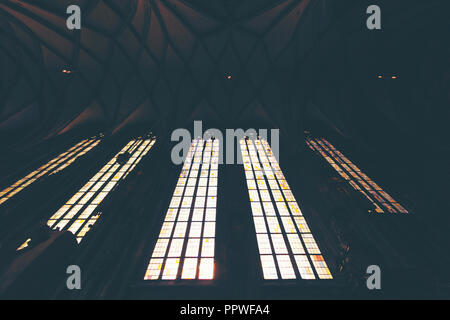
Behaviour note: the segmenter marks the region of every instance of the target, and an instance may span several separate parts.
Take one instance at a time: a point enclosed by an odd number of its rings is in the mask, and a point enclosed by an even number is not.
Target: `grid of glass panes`
[[[375,207],[375,212],[382,213],[386,212],[393,213],[409,213],[406,209],[397,202],[378,185],[364,173],[345,156],[326,140],[322,138],[320,139],[307,138],[307,144],[312,150],[319,153],[339,174],[343,178],[356,190],[364,195]]]
[[[0,204],[2,204],[33,183],[42,177],[51,175],[63,170],[82,156],[98,145],[101,141],[99,137],[93,137],[89,139],[85,139],[50,161],[32,172],[9,187],[0,192]]]
[[[79,243],[90,229],[100,217],[100,213],[96,211],[97,208],[111,191],[116,187],[118,183],[126,177],[149,151],[154,144],[156,140],[138,138],[131,141],[116,155],[96,174],[56,212],[48,220],[47,225],[53,229],[67,230],[75,234],[78,242]],[[131,156],[126,163],[122,165],[116,162],[117,157],[124,152],[128,152]]]
[[[253,218],[264,279],[317,279],[332,279],[332,276],[292,192],[267,141],[263,139],[242,139],[240,143]]]
[[[187,155],[157,241],[148,265],[144,280],[189,280],[193,279],[210,280],[214,278],[214,263],[217,195],[219,140],[205,140],[199,139],[194,139]]]

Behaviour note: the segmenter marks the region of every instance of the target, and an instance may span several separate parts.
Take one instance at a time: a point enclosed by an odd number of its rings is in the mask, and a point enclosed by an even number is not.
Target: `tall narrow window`
[[[35,170],[9,187],[0,192],[0,205],[2,204],[33,183],[39,179],[56,173],[61,171],[67,167],[99,144],[101,140],[100,137],[92,137],[92,138],[83,140],[77,144],[39,168]]]
[[[252,140],[241,139],[240,144],[255,229],[264,279],[268,280],[285,279],[333,279],[327,265],[292,192],[267,141],[262,139]]]
[[[48,226],[54,229],[67,230],[75,234],[78,242],[79,243],[99,218],[101,213],[97,212],[97,208],[111,191],[131,172],[140,161],[149,151],[156,141],[149,138],[138,138],[131,141],[96,174],[56,212],[51,216],[47,223]],[[118,155],[127,152],[130,156],[126,163],[121,164],[117,162]]]
[[[322,156],[339,174],[343,178],[356,190],[364,195],[375,207],[375,212],[380,213],[388,212],[391,213],[409,213],[406,209],[397,202],[388,194],[339,151],[330,143],[326,139],[307,138],[307,144],[311,149]]]
[[[214,267],[217,195],[219,140],[209,140],[195,139],[192,143],[175,189],[157,241],[155,246],[145,275],[144,280],[168,280],[189,279],[210,280],[214,278]]]

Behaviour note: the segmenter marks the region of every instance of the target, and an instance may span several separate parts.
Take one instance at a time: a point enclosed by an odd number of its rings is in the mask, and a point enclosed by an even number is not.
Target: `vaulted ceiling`
[[[444,61],[448,47],[429,38],[429,31],[434,28],[438,37],[446,25],[437,1],[427,3],[398,1],[393,4],[382,0],[384,31],[371,34],[365,27],[367,1],[296,0],[94,0],[5,0],[0,2],[0,133],[20,132],[18,140],[37,141],[90,124],[112,133],[128,125],[141,123],[166,129],[192,126],[193,119],[204,120],[211,124],[233,128],[246,125],[276,127],[291,134],[299,133],[310,119],[318,119],[340,135],[367,137],[382,124],[388,131],[414,135],[423,118],[423,105],[436,109],[438,120],[449,113],[441,105],[449,98],[442,96],[443,77],[448,75],[449,65],[436,67],[435,60]],[[69,31],[66,26],[66,8],[77,3],[82,9],[82,31]],[[380,72],[387,78],[394,74],[399,75],[398,83],[377,80]],[[441,72],[437,78],[432,75],[437,69]]]
[[[66,9],[73,1],[7,1],[0,4],[1,20],[1,60],[6,71],[7,85],[2,89],[0,126],[3,130],[14,127],[29,126],[37,130],[44,130],[46,135],[68,130],[81,123],[97,121],[111,130],[131,121],[164,121],[171,126],[185,125],[195,119],[206,119],[223,122],[261,117],[275,125],[280,120],[271,112],[284,103],[287,94],[285,84],[291,75],[302,43],[298,41],[302,17],[310,0],[264,1],[231,1],[129,0],[77,1],[82,10],[82,31],[69,31],[66,27]],[[71,74],[62,73],[63,69],[72,70]]]

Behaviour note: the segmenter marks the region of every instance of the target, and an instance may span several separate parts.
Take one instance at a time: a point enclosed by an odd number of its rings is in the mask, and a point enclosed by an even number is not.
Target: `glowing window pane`
[[[268,280],[273,279],[278,279],[277,271],[275,264],[274,259],[272,255],[261,255],[260,257],[262,266],[263,274],[264,279]]]
[[[306,255],[295,255],[295,260],[300,274],[303,280],[304,279],[315,279],[315,275]]]
[[[202,244],[202,249],[201,256],[204,257],[213,257],[214,255],[214,238],[206,238],[208,239],[203,239]]]
[[[285,202],[276,202],[276,205],[278,210],[280,214],[280,216],[289,216],[290,214]]]
[[[269,185],[272,190],[278,190],[279,188],[277,183],[276,180],[268,180]]]
[[[271,201],[270,193],[266,190],[260,190],[261,200],[265,202],[267,202]]]
[[[100,192],[92,202],[92,204],[97,205],[99,205],[104,199],[108,194],[108,192]]]
[[[216,197],[217,195],[217,187],[211,186],[208,189],[208,196],[211,197]]]
[[[272,190],[272,193],[274,198],[276,202],[283,202],[284,200],[284,199],[281,192],[278,190]]]
[[[186,257],[197,257],[199,254],[200,243],[200,239],[196,238],[190,238],[188,241],[186,252]]]
[[[152,257],[153,258],[164,257],[169,243],[169,239],[158,239],[158,241],[153,252]]]
[[[176,187],[174,193],[175,196],[182,196],[184,189],[184,187],[182,186],[178,186],[180,187]]]
[[[294,218],[295,222],[301,233],[310,233],[310,230],[307,224],[305,219],[301,216],[297,216],[295,217]]]
[[[95,193],[93,192],[87,192],[79,202],[79,204],[85,205],[84,204],[88,203],[88,202],[92,197]]]
[[[207,194],[207,187],[198,187],[197,192],[197,196],[205,197]],[[193,192],[195,189],[196,188],[192,188]],[[193,193],[192,194],[193,196]]]
[[[206,178],[200,178],[199,181],[199,186],[203,186],[206,187],[208,182],[208,179]]]
[[[209,197],[208,195],[207,200],[207,207],[210,208],[215,208],[216,206],[216,199],[218,198],[214,197]]]
[[[170,203],[170,208],[178,208],[181,202],[182,197],[173,197]]]
[[[247,181],[248,189],[251,190],[256,190],[257,188],[255,181],[256,180],[250,179],[248,180]]]
[[[282,279],[295,279],[296,277],[290,258],[288,255],[276,255],[277,261],[278,263],[281,276]]]
[[[330,272],[322,256],[320,255],[313,255],[311,256],[314,267],[320,279],[332,279],[331,273]]]
[[[202,226],[202,222],[192,222],[191,225],[189,236],[190,237],[199,237],[201,236]]]
[[[297,231],[295,227],[294,223],[290,217],[281,217],[282,222],[286,233],[296,233]]]
[[[204,209],[202,208],[195,208],[194,211],[192,219],[192,221],[203,221],[203,217]]]
[[[302,215],[302,213],[297,203],[295,202],[289,202],[288,205],[291,211],[292,215]]]
[[[158,279],[160,274],[163,262],[163,259],[151,259],[147,270],[144,279],[147,280],[153,280]]]
[[[276,216],[275,208],[274,207],[272,203],[273,202],[265,202],[263,203],[264,209],[264,213],[265,211],[266,216]]]
[[[215,222],[205,222],[204,227],[203,237],[205,237],[210,238],[215,237]]]
[[[247,180],[253,180],[254,177],[252,172],[248,171],[246,171],[245,174]]]
[[[183,208],[179,210],[178,221],[188,221],[190,213],[190,209],[187,208]]]
[[[267,188],[267,186],[264,180],[258,180],[257,185],[258,183],[258,188],[262,190],[268,189]],[[270,194],[266,191],[264,191],[264,197],[268,197],[269,199],[269,200],[262,200],[265,201],[270,201],[270,196]],[[263,194],[261,194],[262,198],[263,196]],[[263,193],[263,191],[261,192]]]
[[[198,259],[196,258],[186,258],[184,261],[183,269],[181,278],[184,279],[195,279],[196,275]]]
[[[50,219],[58,219],[60,218],[69,210],[71,206],[69,205],[65,205],[61,207]]]
[[[166,258],[166,263],[162,277],[163,280],[172,280],[176,279],[176,278],[178,271],[180,260],[179,258],[168,258],[167,260]]]
[[[206,198],[204,197],[196,197],[195,203],[195,207],[198,208],[203,208],[205,206],[205,202]]]
[[[256,233],[266,233],[267,231],[265,224],[265,221],[263,217],[254,217],[254,221]]]
[[[261,206],[259,202],[251,202],[251,206],[253,214],[253,216],[262,216],[263,214]]]
[[[79,229],[84,224],[85,220],[77,220],[69,227],[68,231],[69,231],[75,234]]]
[[[181,256],[181,252],[183,247],[184,239],[172,239],[172,240],[168,254],[168,257],[179,257]]]
[[[217,178],[210,178],[209,181],[209,185],[212,186],[217,186],[217,180],[218,182]]]
[[[298,235],[299,234],[288,234],[287,236],[291,249],[294,254],[304,254],[305,252],[305,251]]]
[[[257,234],[257,241],[259,250],[261,254],[271,254],[272,252],[272,250],[270,244],[269,238],[267,234]]]
[[[173,222],[164,222],[162,227],[161,230],[159,237],[162,238],[166,238],[171,236],[172,231],[174,224]]]
[[[214,273],[214,259],[212,258],[203,258],[200,260],[199,275],[199,279],[204,280],[209,280],[213,279]]]
[[[183,238],[185,235],[187,227],[187,222],[178,222],[176,225],[175,230],[173,236],[173,237],[178,238]]]
[[[190,208],[192,203],[192,199],[194,198],[190,197],[186,197],[186,195],[183,199],[182,204],[182,208]]]
[[[206,211],[205,217],[205,221],[215,221],[216,219],[216,209],[212,208],[207,208]]]
[[[278,219],[275,217],[267,217],[267,222],[269,227],[269,231],[272,233],[281,233],[281,229],[279,223],[278,224]]]
[[[283,193],[286,198],[287,201],[296,201],[295,198],[290,190],[283,190]]]
[[[58,224],[53,227],[53,229],[62,231],[66,225],[70,222],[70,220],[66,220],[62,219],[64,220],[60,220]]]
[[[83,192],[79,192],[75,194],[67,203],[67,205],[72,205],[76,203],[78,199],[84,195],[84,193]]]
[[[175,221],[176,219],[177,213],[177,209],[169,208],[166,215],[165,220],[166,221]]]
[[[288,252],[283,236],[280,234],[271,234],[272,241],[274,248],[276,254],[287,254]]]
[[[89,205],[79,216],[80,219],[88,219],[95,210],[98,207],[95,205]]]
[[[312,235],[313,234],[302,234],[302,238],[305,244],[306,250],[307,248],[308,253],[313,254],[320,254],[320,251]]]

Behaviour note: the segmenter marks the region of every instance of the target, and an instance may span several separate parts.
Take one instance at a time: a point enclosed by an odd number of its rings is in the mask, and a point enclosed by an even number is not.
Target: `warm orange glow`
[[[348,182],[354,189],[362,194],[373,204],[375,213],[383,213],[386,211],[390,213],[408,213],[408,211],[399,204],[378,185],[365,174],[355,165],[329,142],[322,138],[307,138],[306,142],[310,149],[318,153],[338,172],[340,176]]]
[[[16,182],[12,185],[4,190],[0,191],[0,205],[8,200],[38,180],[57,173],[63,170],[99,144],[101,140],[97,136],[89,139],[85,139],[50,161]]]

